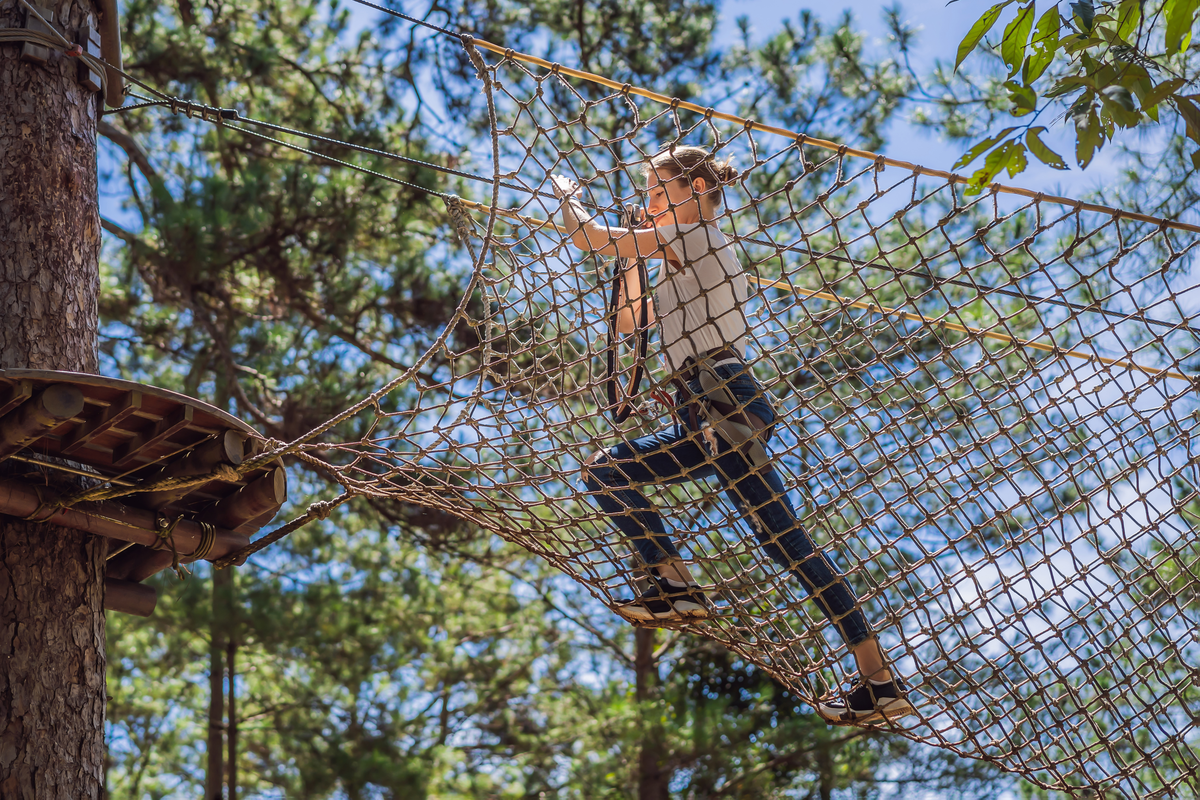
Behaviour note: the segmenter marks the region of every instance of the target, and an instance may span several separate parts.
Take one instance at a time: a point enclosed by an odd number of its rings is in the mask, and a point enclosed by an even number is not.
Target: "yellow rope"
[[[1195,379],[1179,372],[1143,366],[1134,362],[1121,360],[1075,350],[1066,350],[1054,344],[1049,344],[1023,339],[1002,333],[943,320],[929,318],[922,315],[864,301],[850,300],[835,294],[792,286],[784,281],[750,276],[750,280],[761,286],[786,289],[805,298],[816,298],[831,301],[848,307],[922,323],[929,326],[942,328],[1017,345],[1017,346],[1084,360],[1095,361],[1111,366],[1117,366],[1155,376],[1175,378],[1192,383]]]
[[[943,320],[932,319],[922,315],[864,301],[851,300],[832,293],[793,286],[786,281],[748,276],[756,285],[789,290],[805,299],[812,298],[827,300],[848,307],[921,323],[927,325],[1008,343],[1021,347],[1083,360],[1100,362],[1108,366],[1120,367],[1158,377],[1174,378],[1194,384],[1198,379],[1179,372],[1140,365],[1135,362],[1111,358],[1072,349],[1065,349],[1053,343],[1049,344],[1019,338],[1011,335]],[[569,235],[567,230],[551,221],[527,217],[507,210],[497,210],[496,214],[519,222],[534,231],[548,228],[563,235]],[[489,210],[484,204],[461,200],[462,206],[483,211]]]
[[[747,129],[782,136],[801,144],[837,152],[915,173],[943,179],[950,183],[966,185],[970,183],[970,178],[954,173],[929,168],[826,140],[811,137],[780,127],[768,125],[702,106],[584,71],[568,67],[475,38],[471,43],[507,58],[542,67],[553,73],[581,79],[624,93],[644,98],[654,102],[703,114],[708,118],[734,123]],[[1070,207],[1080,211],[1098,212],[1117,218],[1126,218],[1193,233],[1200,233],[1200,226],[1151,216],[1020,188],[993,183],[987,187],[992,191]]]

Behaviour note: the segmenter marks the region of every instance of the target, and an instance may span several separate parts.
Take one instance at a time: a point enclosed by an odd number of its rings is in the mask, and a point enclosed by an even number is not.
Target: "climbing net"
[[[675,422],[670,370],[653,347],[645,360],[648,388],[627,420],[614,425],[605,380],[609,346],[623,374],[639,365],[635,337],[610,339],[607,298],[612,261],[574,248],[564,231],[548,176],[561,172],[581,182],[590,215],[613,225],[623,204],[643,204],[641,171],[648,158],[670,145],[701,144],[742,169],[718,221],[749,278],[749,363],[779,412],[770,450],[803,526],[840,567],[910,692],[919,715],[885,727],[896,733],[998,764],[1050,789],[1117,790],[1138,798],[1175,795],[1200,771],[1200,591],[1200,378],[1199,227],[996,186],[971,194],[964,179],[706,110],[481,43],[466,41],[488,98],[493,171],[486,197],[450,200],[450,212],[473,259],[457,314],[432,347],[404,374],[300,440],[275,445],[245,466],[292,454],[320,466],[354,496],[389,498],[451,513],[541,556],[610,607],[639,592],[647,573],[630,543],[586,496],[578,475],[589,454]],[[685,559],[716,606],[714,616],[685,625],[753,662],[810,704],[841,682],[844,644],[786,568],[769,559],[713,480],[642,487],[666,519]],[[329,510],[322,505],[278,534]]]

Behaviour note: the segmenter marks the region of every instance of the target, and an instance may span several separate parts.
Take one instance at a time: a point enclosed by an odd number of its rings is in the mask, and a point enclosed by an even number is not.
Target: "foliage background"
[[[828,728],[760,671],[699,639],[629,630],[530,556],[453,518],[420,508],[355,502],[325,522],[312,524],[238,571],[232,600],[212,590],[204,567],[183,583],[166,573],[155,578],[162,599],[153,619],[109,617],[109,793],[114,799],[202,795],[210,711],[210,663],[236,699],[237,785],[241,797],[911,797],[986,797],[1035,791],[987,767],[887,736]],[[102,129],[107,241],[103,268],[101,371],[191,393],[227,408],[278,439],[292,439],[381,385],[437,335],[458,301],[465,256],[450,240],[441,203],[428,196],[315,163],[240,135],[154,110],[106,117]],[[964,148],[1003,113],[1003,89],[985,64],[956,76],[934,64],[927,76],[909,58],[919,33],[900,9],[884,16],[889,43],[870,43],[852,19],[801,11],[776,28],[713,39],[724,8],[708,0],[463,2],[433,5],[431,21],[671,94],[701,97],[820,136],[886,150],[890,133],[927,125]],[[364,28],[361,13],[339,3],[302,7],[265,1],[129,3],[122,8],[127,68],[165,91],[282,124],[485,174],[477,86],[458,45],[383,17]],[[1182,131],[1122,142],[1132,177],[1115,189],[1123,204],[1160,214],[1185,213],[1197,198]],[[439,191],[474,191],[430,171],[354,155],[354,162]],[[291,495],[298,506],[331,494],[328,482],[290,463]],[[401,391],[389,400],[398,409],[412,399]],[[469,349],[471,331],[455,332]]]

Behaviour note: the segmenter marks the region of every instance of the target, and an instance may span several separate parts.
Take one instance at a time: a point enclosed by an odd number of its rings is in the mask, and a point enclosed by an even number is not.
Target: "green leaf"
[[[1057,5],[1052,5],[1039,19],[1031,43],[1031,52],[1025,62],[1022,75],[1023,82],[1028,86],[1041,77],[1053,61],[1054,55],[1059,45],[1059,30],[1061,24]]]
[[[1102,46],[1105,44],[1103,40],[1097,37],[1089,36],[1077,36],[1068,41],[1064,37],[1063,49],[1066,53],[1071,55],[1089,48]]]
[[[1117,34],[1123,39],[1128,41],[1131,34],[1135,32],[1141,19],[1141,10],[1142,0],[1121,0],[1117,13]]]
[[[1004,85],[1008,91],[1010,101],[1014,104],[1010,113],[1014,116],[1019,117],[1031,113],[1037,109],[1037,94],[1033,89],[1019,84],[1015,81],[1008,81]]]
[[[1096,29],[1100,38],[1108,44],[1112,46],[1119,46],[1123,45],[1129,47],[1128,43],[1117,31],[1107,28],[1100,27]]]
[[[1127,128],[1136,126],[1141,121],[1141,116],[1134,103],[1131,92],[1126,87],[1117,85],[1104,88],[1099,94],[1105,111],[1117,125]]]
[[[980,142],[972,147],[953,165],[952,169],[958,169],[968,165],[978,158],[981,154],[990,149],[1010,134],[1016,127],[1010,127],[1003,130],[996,135]]]
[[[1026,169],[1028,165],[1025,146],[1015,139],[1007,145],[1011,150],[1007,163],[1007,169],[1009,177],[1012,178]]]
[[[1004,0],[990,8],[977,20],[960,43],[956,56],[955,71],[980,42],[983,37],[994,25],[1004,8],[1005,8],[1015,0]]]
[[[1150,84],[1150,74],[1144,66],[1137,63],[1123,62],[1120,67],[1114,67],[1117,80],[1120,84],[1132,89],[1134,87],[1145,82],[1145,88],[1149,88]]]
[[[1200,96],[1192,95],[1190,96],[1178,96],[1174,98],[1176,106],[1179,110],[1185,122],[1187,137],[1200,143],[1200,109],[1192,99]]]
[[[1051,167],[1058,170],[1065,170],[1070,169],[1061,156],[1047,146],[1040,138],[1041,133],[1047,129],[1043,126],[1036,126],[1026,131],[1025,142],[1030,152],[1042,162]]]
[[[1195,169],[1200,170],[1200,148],[1191,154],[1191,160]]]
[[[1018,10],[1016,17],[1006,27],[1001,44],[1000,50],[1003,61],[1009,67],[1009,76],[1014,75],[1023,62],[1034,19],[1034,3],[1030,2]]]
[[[1055,83],[1053,87],[1043,95],[1048,98],[1056,98],[1072,92],[1080,88],[1089,87],[1093,87],[1094,83],[1090,78],[1075,76],[1070,76],[1061,79]]]
[[[1182,52],[1185,36],[1189,35],[1195,19],[1196,13],[1200,5],[1200,0],[1168,0],[1164,4],[1164,15],[1166,20],[1165,31],[1165,42],[1167,54],[1173,54]]]
[[[1116,86],[1109,86],[1102,90],[1101,95],[1105,98],[1118,105],[1124,110],[1131,112],[1136,112],[1136,107],[1132,95],[1129,89],[1123,86],[1118,85]]]
[[[1146,109],[1145,104],[1147,97],[1154,89],[1154,85],[1148,74],[1131,82],[1125,81],[1125,85],[1130,86],[1134,95],[1137,99],[1142,112],[1156,122],[1158,121],[1158,115],[1153,107]]]
[[[1080,29],[1087,33],[1091,33],[1093,27],[1095,16],[1095,11],[1091,0],[1078,0],[1069,4],[1075,20]]]
[[[1178,78],[1174,78],[1169,80],[1161,82],[1145,93],[1144,97],[1140,97],[1142,110],[1148,110],[1153,108],[1165,99],[1170,96],[1187,83],[1186,79]]]
[[[1102,129],[1100,121],[1094,109],[1089,109],[1086,114],[1080,115],[1076,120],[1076,157],[1078,166],[1082,169],[1086,168],[1093,158],[1095,153],[1102,145]]]
[[[1024,147],[1015,139],[992,151],[985,160],[984,166],[975,172],[971,177],[966,194],[978,194],[984,187],[992,182],[999,173],[1009,166],[1011,159],[1018,155],[1018,147],[1020,160],[1024,161]]]

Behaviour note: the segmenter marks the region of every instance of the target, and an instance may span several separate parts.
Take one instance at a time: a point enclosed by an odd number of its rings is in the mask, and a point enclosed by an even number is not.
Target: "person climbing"
[[[832,724],[870,723],[914,713],[901,680],[886,666],[882,650],[850,587],[801,526],[767,447],[776,425],[775,410],[746,362],[748,281],[732,244],[714,223],[723,202],[723,187],[738,179],[737,169],[700,147],[672,146],[649,158],[643,169],[648,200],[644,222],[636,227],[610,227],[589,216],[578,199],[580,187],[567,176],[551,176],[569,238],[581,250],[625,260],[617,329],[624,334],[637,330],[632,306],[646,292],[635,266],[637,258],[662,260],[647,320],[657,321],[666,362],[675,389],[676,421],[644,437],[623,440],[586,458],[581,474],[589,495],[635,547],[645,566],[650,587],[637,598],[617,605],[616,612],[633,623],[703,619],[714,614],[713,605],[687,568],[659,516],[639,486],[716,478],[768,554],[798,578],[825,617],[836,627],[856,661],[860,674],[844,692],[834,692],[818,701],[817,711]]]

